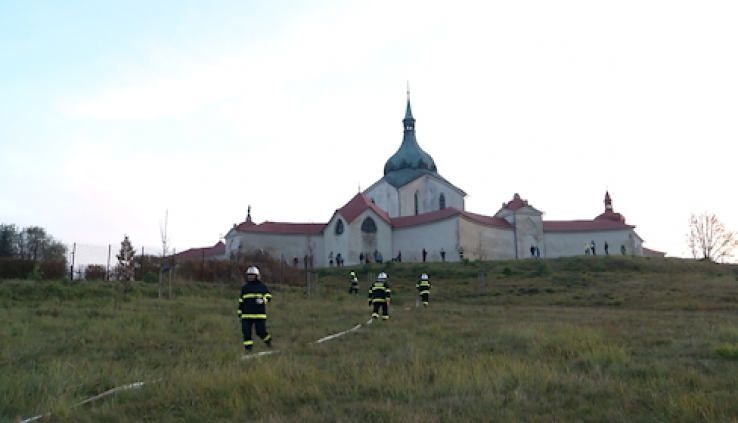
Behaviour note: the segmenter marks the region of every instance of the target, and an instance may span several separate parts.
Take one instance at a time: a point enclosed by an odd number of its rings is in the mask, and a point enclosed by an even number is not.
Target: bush
[[[85,276],[85,280],[106,280],[106,269],[101,265],[88,265],[85,269],[84,274]]]
[[[41,271],[40,264],[36,263],[33,267],[32,271],[28,274],[27,278],[28,280],[37,281],[42,281],[43,279],[43,272]]]
[[[35,278],[40,275],[47,280],[57,280],[62,278],[66,273],[66,264],[59,262],[35,262],[32,260],[25,260],[2,258],[0,261],[0,279],[26,279],[33,273]],[[38,266],[38,273],[33,272],[36,266]]]
[[[718,356],[726,359],[733,360],[738,360],[738,344],[724,344],[715,348],[714,348],[713,352]]]
[[[150,271],[145,274],[145,275],[143,279],[144,282],[149,283],[158,283],[159,281],[159,276],[155,273]]]

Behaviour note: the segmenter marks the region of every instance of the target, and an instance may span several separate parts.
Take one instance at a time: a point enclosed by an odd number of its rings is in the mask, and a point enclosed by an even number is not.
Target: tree
[[[134,276],[134,263],[135,251],[128,236],[124,234],[124,239],[121,243],[120,252],[115,256],[118,260],[118,264],[115,269],[116,278],[119,280],[128,281],[132,280]]]
[[[18,230],[15,225],[10,225],[0,224],[0,257],[9,257],[25,260],[31,260],[41,262],[61,262],[66,263],[67,247],[61,242],[56,240],[46,232],[44,228],[33,226]]]
[[[16,254],[15,241],[17,237],[18,229],[12,224],[0,224],[0,258],[13,258]]]
[[[168,208],[165,213],[165,219],[163,227],[160,222],[160,230],[162,245],[162,257],[167,257],[169,249],[170,242],[167,234],[168,218]]]
[[[692,214],[690,218],[689,231],[687,235],[687,244],[695,259],[707,259],[716,262],[727,262],[733,257],[733,253],[738,245],[738,234],[728,231],[715,215],[706,211],[697,215]]]

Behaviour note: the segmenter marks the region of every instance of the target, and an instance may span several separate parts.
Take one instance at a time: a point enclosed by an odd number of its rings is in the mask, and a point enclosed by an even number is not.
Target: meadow
[[[275,299],[268,307],[268,327],[274,338],[275,354],[245,360],[236,310],[239,286],[175,281],[172,300],[158,298],[157,285],[135,282],[127,290],[114,281],[0,281],[0,421],[14,421],[51,412],[43,421],[66,422],[297,422],[738,422],[738,267],[680,259],[613,256],[587,256],[561,259],[471,263],[393,264],[321,269],[308,297],[305,287],[276,285],[265,279]],[[368,278],[382,270],[389,273],[393,294],[389,320],[365,325],[371,313],[366,300]],[[433,284],[429,308],[416,307],[415,280],[425,271]],[[142,381],[146,385],[78,406],[79,402],[116,387]],[[348,271],[359,273],[361,296],[348,295]],[[315,340],[350,329],[360,323],[362,328],[318,345]],[[255,352],[268,350],[257,338]]]

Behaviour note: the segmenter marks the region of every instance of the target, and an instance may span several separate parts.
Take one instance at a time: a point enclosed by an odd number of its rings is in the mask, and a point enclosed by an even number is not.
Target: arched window
[[[439,209],[442,210],[446,208],[446,200],[444,194],[440,194],[439,201]]]
[[[364,219],[364,220],[361,227],[361,230],[366,233],[375,233],[377,232],[377,228],[375,223],[374,220],[369,217],[368,217]]]
[[[335,231],[336,235],[339,235],[343,233],[344,231],[344,225],[342,220],[340,219],[339,218],[336,224]]]
[[[418,197],[418,193],[417,191],[414,195],[414,207],[415,215],[418,215],[419,213],[419,204]]]

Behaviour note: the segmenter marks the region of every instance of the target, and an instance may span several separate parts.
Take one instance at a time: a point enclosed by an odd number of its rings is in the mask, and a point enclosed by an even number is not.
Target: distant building
[[[180,261],[189,260],[212,260],[216,259],[218,260],[226,258],[225,251],[225,244],[221,241],[220,241],[211,247],[196,248],[192,248],[179,253],[173,254],[172,257]]]
[[[415,135],[415,122],[408,97],[406,112],[403,122],[403,140],[399,149],[385,164],[383,177],[335,211],[326,223],[286,223],[266,221],[259,224],[252,223],[250,208],[246,220],[230,229],[226,236],[221,258],[229,258],[258,249],[291,263],[297,258],[302,267],[304,259],[312,255],[316,267],[329,266],[329,255],[334,257],[340,252],[346,265],[358,265],[361,252],[373,262],[376,250],[388,261],[402,251],[403,262],[422,262],[421,251],[426,248],[428,261],[441,261],[440,252],[445,249],[447,261],[459,261],[462,250],[464,259],[497,260],[531,258],[533,246],[542,259],[585,254],[585,245],[595,242],[597,254],[605,254],[604,243],[609,243],[609,254],[620,254],[623,246],[628,255],[665,255],[642,247],[643,240],[635,231],[635,226],[627,224],[624,216],[614,211],[609,193],[605,194],[605,211],[591,220],[547,221],[542,218],[543,213],[516,194],[492,216],[465,211],[465,192],[441,176],[432,157],[420,148]],[[208,250],[198,249],[182,253],[200,254],[221,251],[220,243]]]

